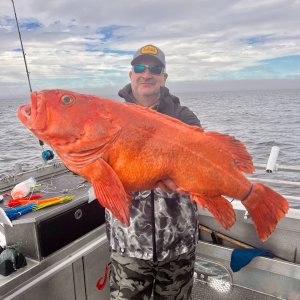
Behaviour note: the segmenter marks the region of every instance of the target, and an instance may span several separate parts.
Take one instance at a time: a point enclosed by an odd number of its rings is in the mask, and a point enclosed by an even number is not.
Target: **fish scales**
[[[247,151],[243,143],[231,136],[215,132],[206,132],[200,128],[191,126],[147,108],[103,98],[62,90],[46,90],[32,93],[31,104],[22,105],[18,111],[19,120],[39,138],[51,146],[69,169],[85,178],[92,183],[98,201],[113,213],[119,221],[129,225],[130,220],[131,192],[147,190],[156,188],[159,182],[166,179],[172,179],[178,187],[178,192],[187,193],[200,207],[208,209],[224,228],[228,229],[235,223],[235,214],[231,204],[223,196],[239,199],[249,212],[261,240],[266,240],[274,230],[278,222],[288,212],[288,202],[280,195],[262,184],[250,182],[243,173],[252,173],[254,169],[251,156]]]

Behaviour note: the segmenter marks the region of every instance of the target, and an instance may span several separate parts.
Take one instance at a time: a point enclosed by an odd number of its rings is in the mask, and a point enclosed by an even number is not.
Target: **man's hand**
[[[185,194],[186,192],[177,186],[173,180],[168,178],[166,179],[164,179],[158,182],[158,186],[163,192],[170,193],[178,193]]]

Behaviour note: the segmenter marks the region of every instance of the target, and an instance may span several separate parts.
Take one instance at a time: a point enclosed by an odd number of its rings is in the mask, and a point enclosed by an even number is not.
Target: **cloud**
[[[123,0],[109,1],[84,0],[65,1],[61,0],[46,2],[35,0],[25,0],[15,3],[31,79],[34,89],[51,88],[89,88],[121,86],[127,82],[131,58],[134,52],[143,45],[153,43],[165,51],[170,82],[195,82],[199,80],[264,79],[288,79],[299,78],[300,35],[298,29],[300,25],[298,14],[300,7],[300,1],[277,0],[249,1],[221,0],[217,1],[169,0],[162,1],[154,0],[150,2],[143,0],[137,2]],[[0,65],[0,82],[7,87],[18,86],[25,88],[27,79],[11,1],[2,1],[0,5]]]
[[[300,79],[300,55],[294,55],[292,56],[280,57],[259,61],[255,65],[244,68],[234,72],[223,73],[219,73],[214,77],[217,79],[267,79],[286,79],[291,78]]]

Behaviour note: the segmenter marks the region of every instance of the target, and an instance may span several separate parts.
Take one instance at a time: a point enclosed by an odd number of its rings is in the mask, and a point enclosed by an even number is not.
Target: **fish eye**
[[[62,95],[61,102],[61,103],[65,105],[69,105],[73,103],[74,102],[74,98],[73,97],[68,95],[64,95],[63,97]]]

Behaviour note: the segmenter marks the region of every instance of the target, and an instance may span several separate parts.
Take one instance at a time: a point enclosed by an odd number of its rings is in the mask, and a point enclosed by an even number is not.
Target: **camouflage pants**
[[[193,278],[195,258],[195,253],[193,250],[192,252],[181,255],[172,260],[168,261],[156,262],[128,257],[124,257],[115,252],[112,252],[111,259],[111,274],[110,279],[111,299],[124,300],[147,300],[151,298],[152,292],[153,294],[154,300],[161,300],[165,299],[172,300],[184,300],[191,299],[191,294],[193,282]]]

